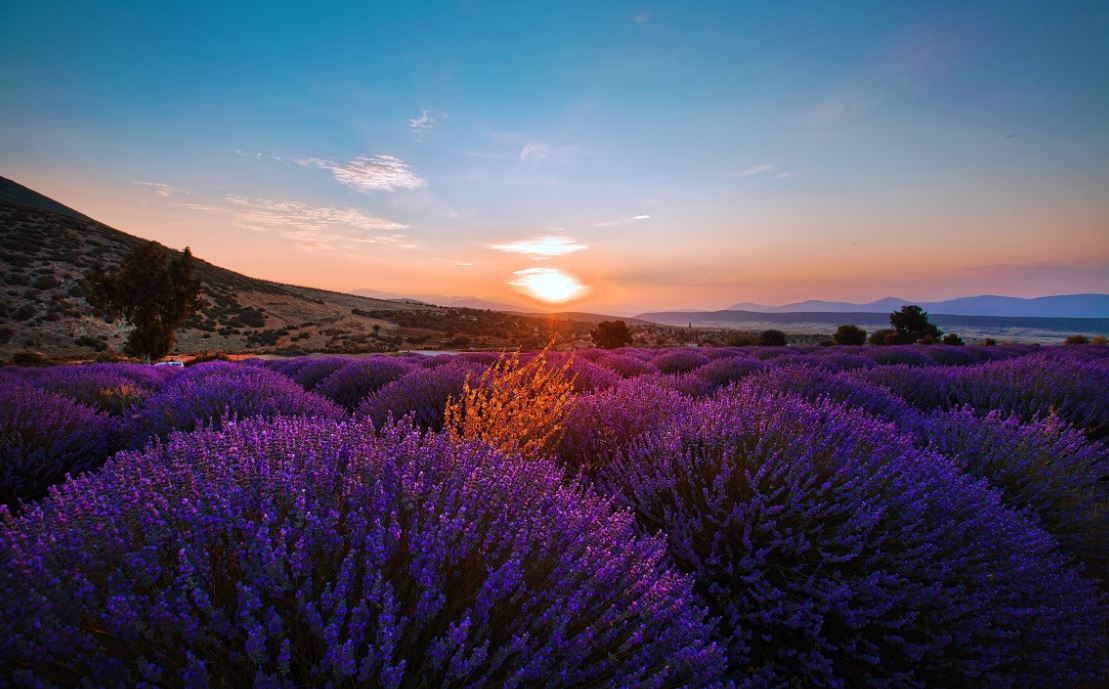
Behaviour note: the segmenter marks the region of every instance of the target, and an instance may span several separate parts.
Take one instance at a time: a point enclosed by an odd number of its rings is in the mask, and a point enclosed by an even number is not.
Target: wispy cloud
[[[284,162],[284,158],[277,155],[266,153],[248,151],[241,149],[236,149],[235,153],[242,156],[254,158],[258,160],[263,160],[267,159],[280,162]]]
[[[534,141],[523,145],[519,153],[519,159],[528,161],[549,162],[561,161],[574,154],[581,151],[580,147],[572,145],[553,146],[541,141]]]
[[[408,248],[416,247],[402,231],[410,227],[404,224],[367,214],[357,209],[348,207],[317,207],[294,201],[282,201],[267,199],[251,199],[238,196],[227,196],[228,210],[235,225],[257,231],[271,233],[292,241],[305,250],[325,250],[350,249],[369,244]]]
[[[568,237],[548,235],[512,242],[486,245],[488,248],[508,253],[515,253],[529,255],[538,259],[565,255],[587,249],[588,246]]]
[[[728,176],[737,177],[747,177],[760,175],[770,172],[775,169],[773,165],[765,164],[757,164],[734,172],[728,173]]]
[[[639,24],[645,24],[651,21],[651,13],[648,9],[640,12],[633,16],[632,21]]]
[[[649,220],[652,216],[645,214],[628,216],[600,222],[593,224],[592,227],[597,228],[602,228],[619,226]]]
[[[145,187],[151,190],[152,192],[161,197],[167,197],[184,194],[188,194],[188,192],[178,187],[166,183],[139,181],[133,181],[133,184]]]
[[[574,276],[556,268],[529,268],[513,272],[514,278],[506,283],[512,288],[535,299],[550,303],[563,303],[583,296],[589,292],[589,287]]]
[[[411,190],[425,186],[425,181],[410,169],[407,163],[396,157],[388,155],[376,155],[372,157],[360,156],[346,163],[338,163],[329,159],[317,158],[300,159],[296,161],[297,165],[322,169],[330,171],[337,181],[359,192]]]
[[[428,110],[421,110],[420,114],[413,118],[409,119],[408,124],[410,130],[417,140],[422,140],[423,136],[433,131],[439,120],[436,116],[431,114]]]

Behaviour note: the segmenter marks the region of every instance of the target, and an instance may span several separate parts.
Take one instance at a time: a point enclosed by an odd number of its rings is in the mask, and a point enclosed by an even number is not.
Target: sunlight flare
[[[555,268],[530,268],[513,272],[515,278],[508,282],[509,286],[522,293],[538,300],[550,303],[564,303],[583,296],[589,292],[589,287],[572,275]]]

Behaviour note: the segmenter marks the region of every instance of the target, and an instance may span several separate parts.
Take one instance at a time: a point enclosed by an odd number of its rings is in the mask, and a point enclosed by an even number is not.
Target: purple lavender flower
[[[30,686],[338,686],[697,687],[715,684],[723,668],[723,656],[708,639],[712,631],[693,602],[688,579],[663,569],[664,538],[635,536],[630,514],[611,512],[610,504],[564,477],[551,463],[500,456],[484,447],[388,427],[378,436],[367,424],[286,418],[230,423],[222,430],[180,435],[143,453],[125,453],[96,473],[80,477],[19,517],[0,520],[0,662],[14,682]]]
[[[115,420],[69,398],[11,379],[0,384],[0,505],[16,506],[19,500],[33,500],[44,494],[48,487],[63,481],[67,473],[77,474],[100,465],[116,448],[118,427]]]
[[[369,418],[375,426],[381,426],[391,419],[396,420],[409,415],[418,427],[437,431],[442,429],[446,402],[452,396],[458,397],[468,376],[475,382],[484,368],[480,364],[454,359],[434,368],[416,370],[386,385],[363,400],[356,409],[356,415]]]
[[[210,362],[187,370],[172,383],[148,398],[137,415],[128,423],[131,447],[138,447],[153,436],[165,437],[173,431],[188,431],[207,426],[218,427],[223,419],[229,417],[246,418],[250,417],[303,416],[335,419],[346,416],[340,408],[325,398],[305,390],[283,375],[254,366],[242,366],[225,362]]]
[[[1058,422],[1037,420],[1022,425],[1018,419],[995,411],[981,417],[969,408],[934,414],[921,431],[928,448],[952,458],[963,472],[986,479],[1001,492],[1003,501],[1014,508],[1031,510],[1062,546],[1084,564],[1088,572],[1109,589],[1109,452],[1103,444],[1089,441],[1078,431]]]
[[[665,374],[684,373],[692,371],[709,362],[709,358],[691,348],[677,348],[663,352],[656,356],[653,363],[660,372]]]
[[[692,409],[692,401],[673,389],[660,384],[655,377],[641,377],[625,381],[611,389],[576,397],[564,423],[564,433],[557,451],[560,460],[574,471],[581,470],[591,471],[616,459],[630,441],[644,433],[655,430],[665,422]]]
[[[314,387],[313,392],[328,398],[350,411],[354,410],[366,396],[387,384],[405,375],[413,370],[413,366],[396,357],[373,356],[368,358],[356,359],[337,370]]]
[[[732,678],[747,686],[962,687],[1099,685],[1107,681],[1105,603],[1092,584],[1068,568],[1050,536],[1021,514],[1007,509],[986,485],[963,475],[944,457],[919,451],[887,425],[826,400],[813,405],[793,396],[748,389],[703,404],[631,446],[622,460],[603,466],[596,483],[634,509],[644,532],[666,532],[673,561],[696,577],[696,589],[720,620],[720,636],[729,651]]]

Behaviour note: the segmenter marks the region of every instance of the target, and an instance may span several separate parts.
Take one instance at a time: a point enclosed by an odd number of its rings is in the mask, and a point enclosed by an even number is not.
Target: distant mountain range
[[[910,301],[895,297],[888,297],[867,303],[855,303],[835,301],[811,300],[778,306],[769,306],[746,302],[737,303],[726,310],[762,313],[888,313],[908,304],[917,304],[930,313],[965,316],[984,316],[1054,318],[1109,318],[1109,294],[1071,294],[1029,298],[990,295],[971,296],[939,301]]]
[[[755,331],[773,328],[792,333],[832,333],[839,324],[853,324],[872,330],[889,326],[888,313],[875,311],[867,312],[816,311],[802,312],[759,312],[729,309],[714,312],[676,311],[645,313],[636,318],[665,325],[713,328],[731,328]],[[998,339],[1035,342],[1059,342],[1064,336],[1072,334],[1109,335],[1109,318],[1060,317],[1056,318],[977,315],[960,315],[929,312],[930,320],[947,332],[955,332],[970,340],[992,337]]]

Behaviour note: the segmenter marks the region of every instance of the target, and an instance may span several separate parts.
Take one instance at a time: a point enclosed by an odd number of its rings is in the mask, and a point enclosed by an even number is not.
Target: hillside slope
[[[389,300],[258,280],[197,259],[197,272],[203,283],[204,308],[179,332],[175,355],[214,351],[241,353],[380,352],[407,349],[540,347],[552,340],[564,346],[585,340],[593,318],[556,319],[459,307],[443,307],[403,300]],[[115,268],[134,247],[148,241],[109,227],[28,188],[0,176],[0,361],[9,361],[19,352],[36,352],[49,357],[85,359],[121,351],[129,328],[103,319],[85,300],[82,279],[94,267]]]

